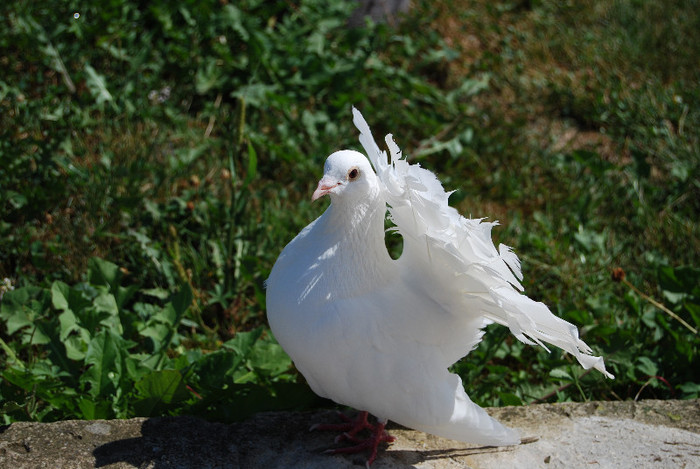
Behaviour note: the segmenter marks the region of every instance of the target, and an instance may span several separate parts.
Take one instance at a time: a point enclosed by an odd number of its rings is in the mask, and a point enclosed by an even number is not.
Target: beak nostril
[[[337,187],[342,185],[341,181],[327,179],[326,176],[320,180],[316,189],[313,193],[311,200],[314,201],[323,196],[328,194]]]

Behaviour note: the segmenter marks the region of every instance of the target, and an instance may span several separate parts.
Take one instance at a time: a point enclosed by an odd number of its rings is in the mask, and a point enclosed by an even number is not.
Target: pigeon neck
[[[384,221],[386,214],[386,203],[375,194],[371,194],[361,201],[350,201],[339,199],[333,200],[328,210],[328,228],[336,233],[335,237],[345,238],[349,243],[360,242],[365,245],[371,241],[375,241],[384,246]]]
[[[325,228],[333,241],[335,250],[336,264],[348,273],[339,277],[344,279],[348,287],[355,289],[362,286],[366,283],[376,284],[386,274],[392,263],[385,244],[384,222],[386,214],[386,204],[379,196],[371,196],[359,203],[355,202],[349,203],[342,200],[333,201],[327,212]],[[350,285],[357,282],[362,284]]]

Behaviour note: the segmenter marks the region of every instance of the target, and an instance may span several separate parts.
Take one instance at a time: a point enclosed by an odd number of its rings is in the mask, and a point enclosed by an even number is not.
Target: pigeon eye
[[[352,181],[358,178],[360,173],[358,168],[352,168],[348,173],[348,180]]]

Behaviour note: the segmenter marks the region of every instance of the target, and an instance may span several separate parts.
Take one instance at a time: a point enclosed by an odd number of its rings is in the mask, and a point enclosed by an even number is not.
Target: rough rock
[[[209,422],[190,417],[150,418],[102,421],[67,421],[51,423],[16,423],[0,428],[0,467],[11,469],[61,468],[158,469],[181,468],[353,468],[365,465],[362,455],[325,455],[323,450],[334,447],[333,434],[307,431],[313,423],[336,420],[333,410],[300,413],[290,412],[261,413],[244,422],[231,424]],[[700,468],[700,400],[676,401],[649,401],[635,402],[607,402],[548,404],[488,409],[490,414],[521,432],[524,442],[520,446],[495,448],[464,444],[396,426],[388,427],[397,440],[381,453],[372,468],[586,468]]]

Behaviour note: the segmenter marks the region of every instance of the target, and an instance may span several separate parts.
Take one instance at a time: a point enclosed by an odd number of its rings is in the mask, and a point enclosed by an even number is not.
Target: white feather
[[[494,222],[465,218],[447,204],[449,196],[433,173],[407,161],[389,134],[386,139],[389,155],[378,148],[362,115],[353,108],[355,126],[360,130],[360,140],[375,170],[363,154],[352,151],[339,151],[328,157],[316,194],[330,194],[331,204],[324,214],[299,233],[282,251],[267,281],[267,309],[271,330],[317,394],[419,430],[454,439],[482,444],[499,445],[518,443],[517,433],[502,426],[469,399],[458,376],[449,373],[447,368],[475,348],[482,338],[484,326],[494,321],[507,326],[518,339],[529,344],[551,343],[573,354],[585,368],[594,367],[609,376],[601,358],[593,356],[574,326],[553,315],[545,306],[520,293],[522,276],[519,260],[510,248],[501,245],[497,251],[490,236]],[[387,208],[390,217],[405,242],[400,259],[393,260],[386,251],[384,225]]]
[[[448,195],[435,175],[416,164],[409,165],[389,134],[386,139],[391,155],[391,165],[384,165],[386,154],[379,149],[364,118],[358,110],[353,107],[354,121],[361,133],[360,141],[374,166],[382,168],[378,173],[381,182],[391,186],[393,190],[387,188],[390,217],[404,238],[413,240],[423,238],[431,249],[424,249],[417,243],[405,243],[403,259],[414,268],[418,265],[425,266],[441,284],[453,286],[455,292],[470,293],[462,288],[465,284],[490,293],[491,301],[484,307],[490,319],[508,326],[517,338],[528,344],[547,342],[557,346],[574,355],[584,368],[594,367],[610,378],[600,357],[590,357],[591,350],[579,337],[576,327],[553,315],[546,306],[516,292],[523,289],[519,281],[523,278],[519,259],[511,248],[502,244],[497,251],[491,237],[491,228],[496,224],[462,217],[456,210],[448,205]],[[436,265],[434,254],[429,258],[426,253],[441,249],[450,253],[455,259]]]

